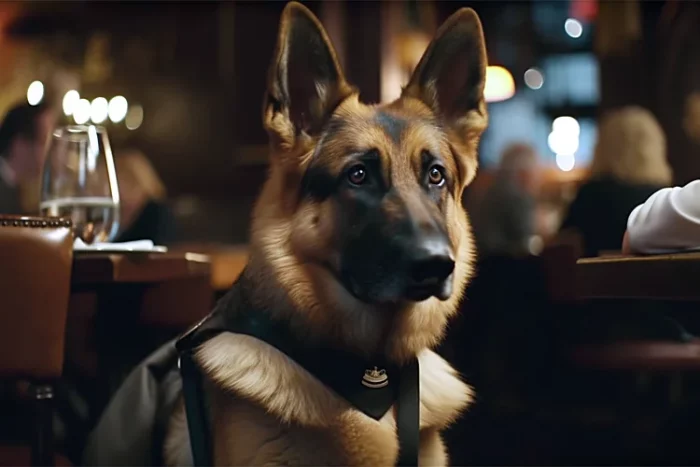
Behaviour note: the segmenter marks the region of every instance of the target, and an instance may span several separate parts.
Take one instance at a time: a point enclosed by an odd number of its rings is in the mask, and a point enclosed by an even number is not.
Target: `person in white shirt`
[[[646,202],[636,207],[631,213],[628,219],[627,228],[623,242],[623,253],[657,254],[700,249],[700,180],[695,180],[682,187],[664,188],[651,195]]]

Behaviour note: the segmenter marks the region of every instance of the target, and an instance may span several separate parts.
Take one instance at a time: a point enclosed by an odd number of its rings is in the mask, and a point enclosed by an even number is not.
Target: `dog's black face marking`
[[[305,173],[302,179],[301,186],[301,197],[309,197],[314,200],[321,202],[325,200],[336,191],[338,181],[334,175],[330,173],[327,168],[320,166],[311,166]]]
[[[384,112],[379,111],[377,114],[376,120],[379,125],[391,139],[395,143],[399,142],[402,134],[406,128],[407,124],[406,120],[400,117]]]
[[[336,220],[341,227],[339,234],[341,245],[341,275],[348,289],[357,297],[368,302],[394,302],[403,299],[422,300],[434,295],[447,299],[451,292],[450,276],[452,271],[451,246],[447,235],[443,216],[436,201],[419,186],[406,195],[394,187],[372,183],[366,187],[342,189],[338,198],[340,217]],[[435,250],[441,258],[422,260],[426,250]],[[432,263],[446,263],[445,269],[435,273],[431,272]],[[371,177],[378,177],[380,172],[375,168],[370,168]],[[424,275],[426,280],[415,278]],[[434,270],[442,269],[438,264]],[[425,286],[418,286],[413,283],[420,283]]]
[[[407,119],[377,110],[360,121],[331,121],[324,131],[302,184],[302,195],[320,202],[331,203],[335,212],[333,242],[339,257],[335,272],[347,290],[367,303],[397,303],[404,300],[423,300],[433,296],[446,300],[452,292],[453,246],[447,232],[447,213],[443,208],[446,200],[452,193],[455,168],[440,154],[447,151],[439,145],[441,129],[426,119]],[[434,174],[431,182],[430,171],[434,168],[439,171],[440,181]]]

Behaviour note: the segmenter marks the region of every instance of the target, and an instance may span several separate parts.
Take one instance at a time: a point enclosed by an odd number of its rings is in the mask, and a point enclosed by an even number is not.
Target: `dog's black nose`
[[[411,256],[409,273],[410,287],[439,287],[453,272],[455,265],[449,247],[446,242],[435,239],[428,239],[417,246]]]

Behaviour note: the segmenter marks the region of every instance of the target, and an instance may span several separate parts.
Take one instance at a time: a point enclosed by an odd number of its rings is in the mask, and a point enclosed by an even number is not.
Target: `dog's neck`
[[[279,281],[276,274],[268,261],[261,261],[259,253],[253,251],[250,256],[250,260],[235,287],[239,288],[238,295],[245,298],[244,302],[258,312],[266,313],[275,320],[283,320],[290,327],[290,331],[310,346],[336,346],[364,356],[377,355],[384,355],[385,337],[390,328],[390,321],[387,316],[375,316],[370,325],[373,331],[367,333],[359,339],[353,336],[353,329],[358,323],[348,323],[332,304],[325,305],[320,302],[313,302],[309,308],[302,309],[292,295],[295,291]],[[228,305],[235,313],[236,303]],[[301,289],[304,284],[298,284]]]
[[[446,320],[426,320],[429,324],[416,328],[416,321],[409,319],[409,313],[420,313],[420,310],[404,309],[383,309],[368,306],[354,312],[344,303],[323,302],[323,298],[311,303],[310,308],[302,309],[292,294],[301,292],[281,283],[271,263],[265,258],[261,259],[261,252],[253,250],[248,265],[235,285],[237,292],[246,298],[245,303],[257,311],[268,313],[273,319],[284,320],[290,327],[292,332],[311,346],[334,346],[364,357],[380,356],[395,363],[403,363],[424,348],[433,346],[441,336]],[[227,305],[231,312],[236,312],[237,303]],[[309,284],[298,284],[300,290]],[[330,293],[336,296],[343,295]]]

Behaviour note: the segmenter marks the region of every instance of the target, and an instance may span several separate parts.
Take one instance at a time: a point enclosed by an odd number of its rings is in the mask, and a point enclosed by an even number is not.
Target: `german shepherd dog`
[[[454,421],[471,400],[471,392],[446,362],[430,350],[442,338],[448,319],[456,313],[472,269],[473,245],[468,218],[460,200],[464,189],[476,174],[478,141],[487,124],[484,90],[487,60],[481,24],[473,9],[460,9],[441,26],[398,100],[385,105],[361,104],[358,91],[346,81],[326,32],[316,17],[303,5],[289,2],[282,15],[263,108],[263,124],[269,134],[271,150],[269,174],[253,213],[249,263],[232,290],[216,306],[229,317],[252,309],[269,317],[309,349],[337,349],[370,362],[373,357],[397,366],[416,357],[420,368],[419,462],[423,465],[445,465],[449,459],[439,432]],[[399,449],[395,411],[390,409],[375,419],[365,414],[275,347],[248,335],[223,331],[196,348],[195,358],[204,375],[212,430],[213,462],[219,465],[395,465]],[[179,403],[169,423],[164,449],[166,463],[174,465],[191,462],[184,407]],[[383,371],[375,368],[373,381],[382,383]],[[328,368],[343,365],[329,361]]]

